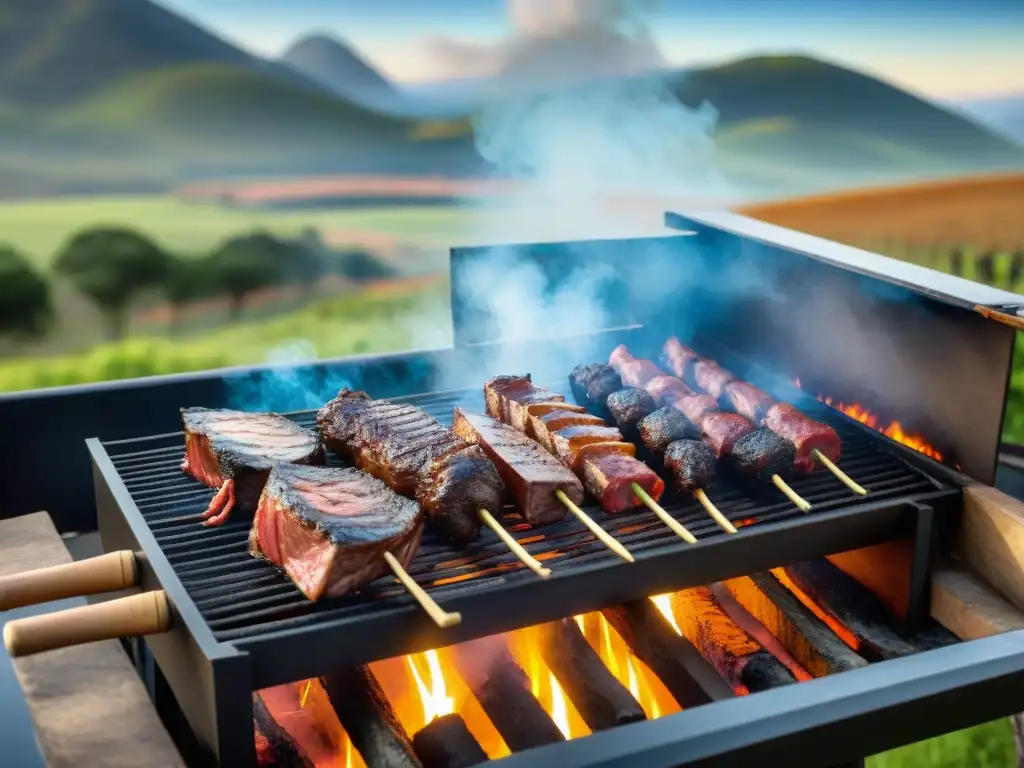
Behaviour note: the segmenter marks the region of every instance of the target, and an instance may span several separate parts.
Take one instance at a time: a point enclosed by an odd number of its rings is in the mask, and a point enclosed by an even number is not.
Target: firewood
[[[727,682],[735,688],[742,686],[751,692],[774,688],[796,682],[793,674],[778,660],[751,638],[723,609],[709,587],[695,587],[671,595],[678,622],[683,633]]]
[[[425,768],[468,768],[487,761],[488,757],[459,714],[453,713],[434,719],[413,736],[413,749]]]
[[[783,568],[786,575],[807,595],[851,633],[860,643],[859,653],[870,661],[885,660],[909,655],[925,649],[924,645],[917,645],[900,636],[893,627],[894,622],[879,599],[869,590],[825,558],[796,564]]]
[[[257,746],[257,756],[259,768],[313,768],[314,764],[281,726],[276,721],[258,693],[253,695],[253,714]]]
[[[600,730],[631,722],[647,719],[644,710],[626,687],[616,679],[588,642],[573,619],[568,618],[546,624],[538,628],[540,654],[591,731]]]
[[[499,637],[489,637],[460,644],[451,648],[457,671],[511,751],[515,752],[564,740],[564,736],[531,691],[529,679],[512,655],[505,640]]]
[[[369,768],[423,768],[415,755],[408,735],[384,694],[383,690],[369,668],[365,665],[337,670],[319,679],[340,722],[352,743]]]
[[[654,673],[681,707],[688,708],[732,697],[733,691],[687,639],[678,634],[650,600],[642,599],[603,609],[602,615],[623,639],[634,655]]]
[[[751,576],[729,580],[724,584],[740,605],[769,630],[802,667],[815,677],[865,666],[869,663],[847,646],[828,625],[807,608],[770,573],[759,573]]]

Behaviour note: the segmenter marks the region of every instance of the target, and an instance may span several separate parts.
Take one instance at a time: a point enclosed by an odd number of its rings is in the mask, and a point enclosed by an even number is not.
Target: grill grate
[[[221,527],[203,528],[197,520],[215,492],[184,474],[179,468],[185,444],[181,432],[102,444],[141,515],[217,640],[224,642],[246,639],[283,629],[311,626],[341,618],[356,618],[412,602],[393,576],[383,577],[352,595],[311,604],[277,568],[248,556],[247,539],[252,518],[240,514]],[[923,495],[944,487],[886,450],[884,442],[822,405],[804,410],[834,426],[844,441],[842,468],[871,491],[868,497],[856,497],[828,472],[791,480],[792,488],[814,505],[809,515]],[[427,526],[421,546],[408,572],[442,604],[447,597],[512,581],[536,579],[485,526],[478,541],[463,550],[455,550]],[[500,516],[504,524],[530,553],[557,572],[575,565],[619,561],[574,519],[531,531],[509,506]],[[772,487],[754,487],[723,474],[707,492],[724,514],[737,524],[757,526],[805,516]],[[639,558],[649,551],[689,547],[644,508],[611,517],[592,504],[586,510],[606,530],[617,537]],[[696,501],[667,489],[662,505],[701,541],[727,536],[705,513]],[[481,390],[422,395],[398,399],[418,405],[448,426],[455,405],[480,413],[484,410]],[[290,415],[300,424],[313,427],[316,412],[307,411]],[[331,466],[342,466],[337,457],[328,456]]]

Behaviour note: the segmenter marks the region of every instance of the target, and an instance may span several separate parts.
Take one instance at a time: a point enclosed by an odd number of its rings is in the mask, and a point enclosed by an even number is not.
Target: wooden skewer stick
[[[832,474],[852,491],[856,494],[861,495],[867,495],[868,491],[857,483],[826,456],[817,449],[813,449],[813,457],[823,464]]]
[[[695,492],[695,496],[709,515],[720,527],[728,533],[733,534],[737,533],[737,529],[717,508],[708,497],[703,489],[698,488]]]
[[[410,576],[395,557],[389,552],[384,552],[384,559],[395,575],[435,623],[442,628],[448,628],[461,623],[461,614],[457,612],[448,612],[442,609]]]
[[[634,562],[635,558],[623,545],[599,526],[560,489],[555,492],[557,497],[588,529],[598,540],[617,555],[628,562]]]
[[[552,573],[550,569],[545,567],[523,548],[486,509],[479,509],[478,512],[483,522],[496,533],[501,540],[520,561],[542,578],[548,578]]]
[[[787,498],[803,512],[808,512],[811,508],[811,504],[796,493],[778,474],[772,476],[772,482]]]
[[[697,543],[696,537],[690,532],[683,525],[673,518],[638,484],[634,482],[631,487],[634,493],[641,501],[648,508],[667,526],[677,535],[688,543],[693,544]]]

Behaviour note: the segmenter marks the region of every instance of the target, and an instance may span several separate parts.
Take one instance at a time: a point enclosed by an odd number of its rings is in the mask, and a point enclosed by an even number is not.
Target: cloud
[[[653,4],[644,0],[506,0],[507,13],[513,32],[493,45],[474,44],[454,39],[436,37],[426,41],[427,53],[448,77],[470,78],[499,77],[503,86],[560,87],[585,80],[636,74],[661,69],[666,65],[665,59],[645,24],[645,16]]]

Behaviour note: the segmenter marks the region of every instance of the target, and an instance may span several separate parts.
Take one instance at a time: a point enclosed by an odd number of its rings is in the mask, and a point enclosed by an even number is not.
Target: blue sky
[[[756,52],[803,52],[846,64],[922,94],[942,98],[1024,92],[1024,0],[661,0],[649,16],[649,26],[667,60],[678,65],[718,61]],[[262,54],[276,55],[297,37],[311,30],[327,31],[348,40],[384,73],[395,80],[409,82],[437,79],[452,73],[431,54],[430,38],[445,38],[480,44],[495,43],[510,33],[506,0],[158,0],[238,44]]]

